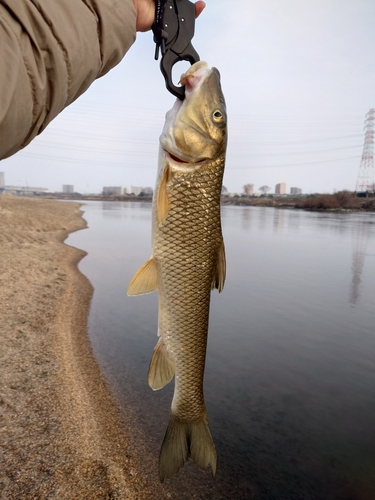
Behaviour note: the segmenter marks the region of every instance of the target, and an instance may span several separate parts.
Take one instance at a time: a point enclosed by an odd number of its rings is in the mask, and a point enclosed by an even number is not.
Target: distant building
[[[131,186],[131,188],[130,192],[135,195],[138,196],[139,196],[142,191],[143,193],[144,187],[136,186]]]
[[[126,188],[125,191],[123,186],[105,186],[107,187],[103,187],[103,192],[102,190],[103,195],[124,195],[124,192],[126,192]]]
[[[38,187],[20,186],[5,186],[4,191],[6,193],[8,193],[18,195],[37,195],[49,193],[52,192],[47,188]]]
[[[254,185],[252,184],[247,184],[243,186],[244,191],[245,195],[250,196],[252,196],[254,193]]]
[[[286,184],[284,183],[280,183],[276,185],[275,189],[275,193],[278,194],[286,194]]]
[[[302,193],[302,189],[296,187],[292,187],[290,190],[290,194],[295,195],[303,194]]]
[[[18,195],[37,195],[50,192],[48,188],[37,187],[21,186],[5,186],[5,173],[0,171],[0,193],[6,193]]]
[[[62,188],[62,192],[68,194],[74,193],[74,185],[63,185]]]

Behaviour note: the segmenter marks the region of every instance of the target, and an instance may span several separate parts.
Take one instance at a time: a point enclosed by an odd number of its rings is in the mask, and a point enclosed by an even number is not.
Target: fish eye
[[[221,111],[219,110],[215,110],[212,115],[214,122],[218,124],[223,123],[224,119],[224,117]]]

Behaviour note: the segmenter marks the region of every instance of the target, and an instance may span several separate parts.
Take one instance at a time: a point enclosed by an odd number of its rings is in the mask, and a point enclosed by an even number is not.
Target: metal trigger
[[[175,64],[180,61],[187,61],[193,64],[200,60],[199,55],[192,46],[191,41],[194,35],[195,25],[195,5],[188,0],[156,0],[155,20],[153,25],[154,41],[156,43],[155,56],[157,60],[159,55],[159,49],[162,55],[160,66],[161,71],[165,79],[167,89],[174,95],[183,101],[185,95],[185,87],[178,87],[173,84],[172,77],[172,69]]]

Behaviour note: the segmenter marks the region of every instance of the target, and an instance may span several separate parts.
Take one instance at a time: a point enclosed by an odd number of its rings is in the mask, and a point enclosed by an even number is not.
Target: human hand
[[[152,25],[154,21],[155,13],[155,4],[154,0],[133,0],[135,8],[137,15],[136,27],[136,31],[143,32],[150,30]],[[204,9],[206,5],[204,1],[198,0],[195,4],[195,17],[197,18],[201,13]]]

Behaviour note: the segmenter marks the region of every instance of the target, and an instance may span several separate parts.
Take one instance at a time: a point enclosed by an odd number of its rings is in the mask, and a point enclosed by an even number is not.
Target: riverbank
[[[222,197],[221,202],[224,205],[253,206],[264,207],[301,209],[317,211],[362,211],[371,212],[375,211],[375,198],[356,197],[355,193],[347,191],[342,191],[332,194],[319,194],[304,196],[276,196],[270,195],[258,197],[236,196],[238,197]]]
[[[294,195],[280,195],[249,196],[243,195],[229,196],[225,195],[221,197],[221,205],[248,206],[299,209],[322,211],[362,211],[371,212],[375,211],[375,197],[357,197],[354,192],[346,191],[340,191],[333,194]],[[152,195],[141,196],[129,195],[113,195],[107,196],[99,195],[63,194],[59,193],[55,195],[43,195],[43,198],[72,200],[79,201],[109,201],[132,202],[152,202]]]
[[[92,354],[87,334],[87,316],[93,291],[89,282],[76,268],[85,253],[62,243],[69,233],[87,227],[78,204],[3,195],[0,199],[0,381],[0,497],[5,500],[57,499],[144,499],[153,497],[146,487],[125,432],[130,432],[120,421],[118,411]]]

